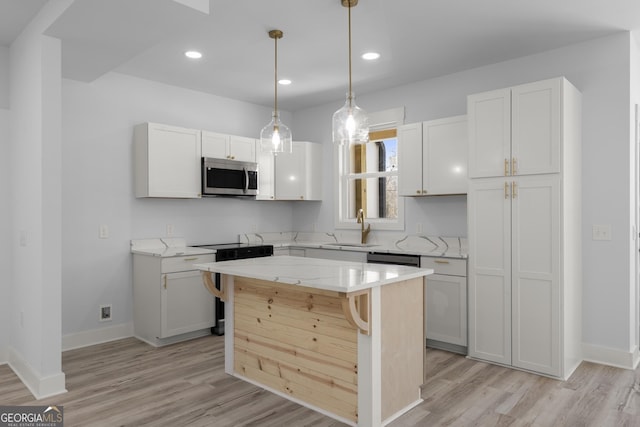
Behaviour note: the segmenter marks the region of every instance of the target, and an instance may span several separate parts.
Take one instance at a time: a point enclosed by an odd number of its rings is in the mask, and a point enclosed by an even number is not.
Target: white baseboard
[[[10,348],[8,351],[8,364],[26,387],[27,387],[36,399],[40,399],[64,393],[67,391],[65,387],[65,374],[62,372],[47,376],[43,376],[36,370],[14,349]]]
[[[583,360],[596,363],[622,368],[627,369],[635,369],[640,361],[640,354],[637,346],[631,352],[605,347],[583,343],[582,347],[583,353]]]
[[[133,336],[133,323],[129,322],[104,328],[89,330],[76,333],[68,334],[62,336],[62,351],[85,347],[92,345],[108,342]]]

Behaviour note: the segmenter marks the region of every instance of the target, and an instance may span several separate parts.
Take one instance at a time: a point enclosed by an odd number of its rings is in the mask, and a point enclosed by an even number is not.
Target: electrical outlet
[[[105,239],[109,238],[109,229],[108,225],[104,224],[101,224],[99,227],[99,238],[101,239]]]
[[[99,318],[100,321],[111,321],[112,319],[112,307],[111,303],[106,305],[100,305],[100,309]]]
[[[603,225],[592,225],[592,240],[607,241],[612,240],[612,232],[610,223]]]
[[[172,237],[174,234],[174,228],[173,224],[167,224],[166,227],[166,233],[167,237]]]

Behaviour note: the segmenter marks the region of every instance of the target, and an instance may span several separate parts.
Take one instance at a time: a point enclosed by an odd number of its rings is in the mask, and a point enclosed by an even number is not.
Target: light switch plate
[[[99,238],[101,239],[105,239],[109,238],[109,229],[108,225],[104,224],[101,224],[99,227]]]
[[[595,225],[595,223],[592,227],[592,239],[602,241],[608,241],[612,240],[612,232],[610,224],[600,225]]]

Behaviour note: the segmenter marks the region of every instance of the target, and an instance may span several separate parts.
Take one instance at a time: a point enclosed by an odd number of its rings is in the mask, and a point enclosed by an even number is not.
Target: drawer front
[[[462,276],[467,276],[467,262],[465,259],[461,259],[437,257],[429,257],[423,256],[421,259],[421,268],[433,268],[435,274],[440,274]]]
[[[162,259],[161,273],[167,273],[185,271],[194,270],[193,264],[214,262],[214,254],[203,254],[199,255],[171,257]]]

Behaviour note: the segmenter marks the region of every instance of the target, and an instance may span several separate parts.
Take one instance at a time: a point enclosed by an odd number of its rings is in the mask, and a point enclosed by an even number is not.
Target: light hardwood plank
[[[211,336],[156,349],[133,338],[64,352],[62,361],[67,380],[68,393],[36,401],[7,365],[0,365],[0,405],[64,405],[65,426],[191,426],[251,426],[270,427],[293,426],[337,427],[343,424],[224,373],[224,337]],[[564,382],[498,366],[470,360],[456,354],[428,348],[426,360],[427,381],[423,388],[424,402],[392,423],[390,427],[433,426],[465,426],[597,427],[640,426],[640,371],[625,370],[584,362],[568,380]]]

